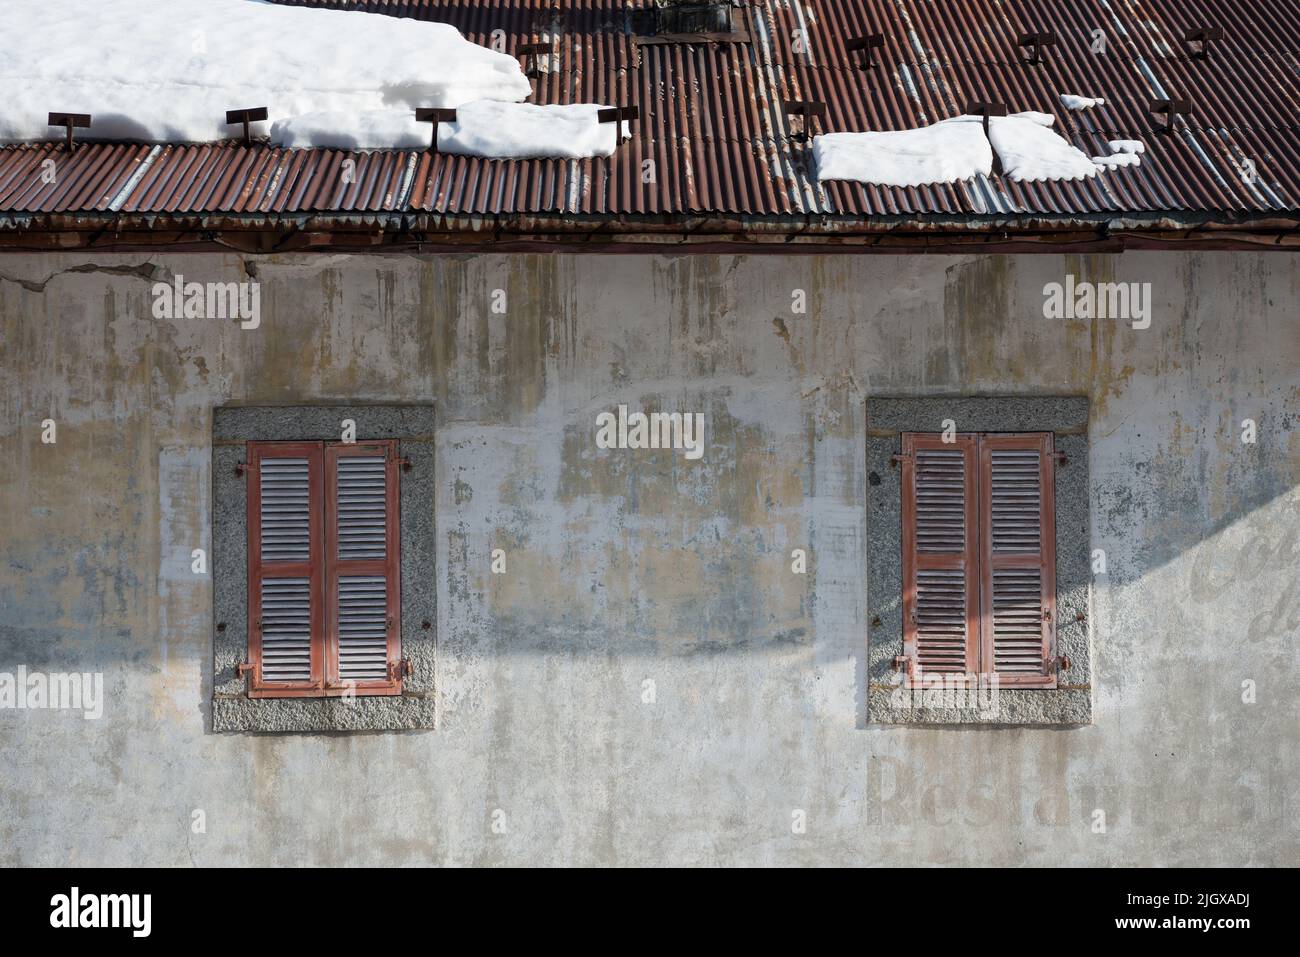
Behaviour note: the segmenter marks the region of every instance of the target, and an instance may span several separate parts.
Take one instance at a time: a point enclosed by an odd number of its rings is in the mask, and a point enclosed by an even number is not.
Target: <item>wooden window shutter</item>
[[[390,440],[328,445],[325,450],[326,605],[325,646],[326,686],[333,693],[350,689],[369,694],[400,694],[400,564],[398,444]]]
[[[1054,475],[1053,438],[1051,432],[1010,435],[987,435],[980,438],[981,594],[982,615],[981,652],[982,670],[996,673],[1001,686],[1051,688],[1056,686],[1055,649]]]
[[[312,694],[323,688],[324,658],[318,637],[324,628],[324,577],[322,511],[322,470],[323,448],[321,443],[250,443],[248,447],[247,487],[249,651],[252,672],[251,697]]]
[[[902,518],[904,656],[907,660],[909,685],[918,686],[929,673],[968,674],[978,671],[978,523],[976,519],[976,437],[962,434],[945,444],[939,435],[903,434],[902,477]]]

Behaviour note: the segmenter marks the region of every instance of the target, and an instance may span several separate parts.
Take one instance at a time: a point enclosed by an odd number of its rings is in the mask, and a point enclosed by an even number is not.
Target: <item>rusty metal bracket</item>
[[[390,680],[396,680],[413,675],[413,664],[409,658],[403,658],[398,661],[390,663],[389,670]]]
[[[815,118],[825,118],[827,111],[826,103],[819,101],[799,101],[789,100],[782,103],[784,113],[788,116],[801,116],[802,127],[799,132],[790,134],[793,140],[802,143],[808,140]]]
[[[639,108],[636,104],[627,106],[606,108],[598,110],[597,115],[598,123],[616,122],[620,124],[615,137],[616,143],[622,143],[622,122],[639,120]],[[630,135],[633,128],[630,124],[628,128]]]
[[[1183,36],[1183,41],[1190,47],[1194,44],[1199,43],[1199,47],[1193,47],[1191,55],[1196,59],[1207,59],[1210,47],[1210,41],[1222,40],[1224,36],[1224,31],[1222,27],[1199,27],[1186,30]]]
[[[244,477],[248,470],[248,465],[244,462],[238,462],[234,467],[234,474],[238,477]]]
[[[554,56],[556,44],[554,40],[549,41],[524,43],[517,48],[517,54],[523,61],[525,75],[531,78],[539,77],[541,73],[540,65],[542,56],[549,58]]]
[[[881,49],[885,46],[885,36],[879,32],[848,39],[845,44],[847,52],[865,51],[865,56],[859,64],[860,69],[866,71],[874,69],[876,65],[872,50]]]
[[[896,468],[905,461],[911,461],[911,455],[900,453],[891,454],[890,463],[892,468]]]
[[[1056,452],[1054,456],[1055,464],[1059,467],[1063,467],[1068,464],[1068,458],[1064,452]]]
[[[432,124],[431,150],[436,151],[438,147],[438,126],[440,122],[455,122],[457,118],[457,113],[455,109],[441,108],[417,108],[415,112],[416,120],[420,122],[428,122]]]
[[[92,119],[91,114],[68,113],[49,112],[48,117],[48,125],[66,127],[66,145],[69,152],[74,152],[76,147],[73,130],[90,128]]]
[[[1032,48],[1032,54],[1024,63],[1036,65],[1042,62],[1041,52],[1044,47],[1056,45],[1057,39],[1054,32],[1024,32],[1019,35],[1017,45],[1021,48]]]
[[[235,667],[235,671],[238,678],[244,678],[246,674],[252,670],[253,666],[247,662],[240,662]]]
[[[413,466],[410,458],[406,456],[402,456],[396,460],[403,472],[409,472],[412,470]]]
[[[990,133],[990,117],[1006,117],[1008,110],[1007,106],[1004,102],[986,101],[970,101],[964,111],[968,114],[982,117],[982,126],[984,135],[988,140]],[[1002,171],[1001,162],[997,151],[991,148],[992,158],[991,174],[1000,175]]]
[[[1193,111],[1191,102],[1188,98],[1156,99],[1151,102],[1150,112],[1167,115],[1167,120],[1165,126],[1155,132],[1168,134],[1173,132],[1176,115],[1191,116]]]
[[[1045,670],[1049,673],[1058,669],[1064,671],[1068,671],[1072,665],[1068,655],[1059,655],[1044,660]]]
[[[243,142],[245,146],[251,145],[250,123],[254,121],[260,121],[268,119],[268,109],[264,107],[228,110],[225,115],[226,125],[243,124]]]

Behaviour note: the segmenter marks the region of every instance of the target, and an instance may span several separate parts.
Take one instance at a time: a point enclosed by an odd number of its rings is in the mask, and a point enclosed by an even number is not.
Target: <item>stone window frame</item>
[[[1092,723],[1092,702],[1089,612],[1091,589],[1091,557],[1088,398],[1075,396],[874,396],[866,401],[867,528],[868,552],[867,608],[869,614],[866,713],[867,724],[946,726],[968,725],[1080,727]],[[1055,470],[1057,651],[1071,660],[1055,689],[998,689],[995,705],[987,694],[926,698],[923,690],[906,691],[893,660],[903,652],[902,599],[902,473],[891,461],[902,449],[903,432],[939,433],[947,419],[962,433],[1053,432],[1056,453],[1065,455],[1065,465]]]
[[[436,605],[434,495],[435,418],[432,404],[390,405],[332,404],[304,406],[224,406],[213,409],[212,441],[213,525],[212,536],[213,650],[212,730],[218,732],[275,732],[394,731],[435,728]],[[235,670],[248,657],[248,591],[246,478],[237,467],[245,461],[248,441],[339,441],[345,419],[356,422],[356,441],[390,439],[399,442],[399,456],[409,460],[410,468],[399,471],[401,549],[400,558],[400,633],[402,656],[411,662],[412,672],[403,679],[401,695],[341,697],[250,698],[246,679]]]

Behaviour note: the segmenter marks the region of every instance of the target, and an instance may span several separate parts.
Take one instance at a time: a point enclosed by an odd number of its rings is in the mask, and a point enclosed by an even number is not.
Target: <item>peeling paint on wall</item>
[[[1295,676],[1300,510],[1298,260],[1290,254],[1127,254],[1123,256],[943,257],[459,255],[455,256],[9,255],[0,269],[0,663],[103,669],[109,700],[101,723],[0,711],[0,863],[881,863],[1296,864],[1300,835],[1286,799],[1297,773]],[[867,630],[865,396],[981,393],[1090,396],[1093,548],[1106,550],[1108,571],[1094,580],[1095,725],[1072,732],[864,728]],[[210,409],[221,405],[340,402],[436,402],[437,634],[438,731],[415,734],[270,738],[206,734],[203,704],[210,686],[210,582],[189,575],[189,550],[210,541]],[[262,324],[151,319],[149,278],[159,271],[200,279],[262,282]],[[701,409],[707,417],[705,456],[596,449],[593,417],[622,403],[646,410]],[[1043,318],[1042,287],[1068,272],[1093,281],[1153,281],[1153,326]],[[1258,444],[1243,448],[1237,425],[1248,416],[1260,424]],[[1094,807],[1111,809],[1104,840],[1088,828]],[[808,810],[808,833],[790,834],[790,808]],[[39,421],[59,421],[58,444],[40,444]],[[207,810],[208,834],[189,833],[190,810]],[[790,572],[793,548],[807,549],[807,575]],[[508,573],[491,574],[491,549],[506,550]],[[1258,681],[1258,704],[1241,703],[1242,680]],[[497,809],[511,822],[506,839],[490,830]],[[793,289],[806,291],[807,313],[791,312]]]

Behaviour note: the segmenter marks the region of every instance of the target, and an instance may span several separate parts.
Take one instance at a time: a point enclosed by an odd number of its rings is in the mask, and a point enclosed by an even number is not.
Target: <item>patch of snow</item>
[[[819,180],[846,180],[888,186],[904,187],[963,181],[991,171],[992,152],[978,117],[960,116],[917,129],[879,132],[845,132],[824,134],[814,137],[814,153]]]
[[[992,118],[989,137],[1000,159],[1004,175],[1017,182],[1075,180],[1095,176],[1099,169],[1090,158],[1048,127],[1018,115],[1001,118]]]
[[[47,125],[48,111],[91,113],[93,127],[76,132],[79,139],[125,139],[156,142],[206,142],[238,135],[241,129],[224,124],[226,110],[266,106],[273,121],[318,114],[301,128],[317,124],[319,138],[394,138],[403,132],[392,119],[373,117],[373,110],[413,114],[415,107],[457,107],[479,100],[520,101],[530,95],[530,86],[516,59],[468,41],[451,25],[358,12],[283,6],[247,0],[4,0],[4,42],[0,49],[0,142],[43,140],[62,135]],[[318,115],[337,115],[339,126],[326,135]],[[430,132],[425,123],[420,145],[428,144]],[[266,123],[253,124],[255,134],[264,133]]]
[[[373,110],[352,114],[327,111],[307,113],[273,121],[269,137],[271,144],[289,148],[321,148],[351,150],[384,149],[424,149],[430,146],[432,135],[431,123],[417,122],[413,110]]]
[[[1073,94],[1061,94],[1060,99],[1063,105],[1068,109],[1074,111],[1089,109],[1097,106],[1104,105],[1105,101],[1102,97],[1090,97]]]
[[[542,105],[478,101],[458,106],[456,121],[439,123],[438,152],[494,158],[581,158],[613,155],[621,138],[631,135],[628,123],[598,123],[597,114],[602,104]],[[427,149],[433,136],[430,122],[417,122],[412,111],[389,111],[379,110],[350,116],[329,112],[306,114],[273,123],[270,141],[279,146],[349,149]]]
[[[1053,115],[1046,113],[1034,111],[1023,111],[1012,115],[1013,117],[1028,120],[1044,127],[1050,127],[1054,126],[1056,119]]]
[[[599,104],[540,105],[523,103],[507,103],[481,100],[458,107],[456,122],[439,124],[438,151],[465,155],[502,158],[579,158],[612,155],[621,140],[631,135],[628,121],[599,123],[597,112],[605,107]]]
[[[1121,139],[1108,141],[1108,146],[1114,153],[1141,154],[1145,152],[1145,145],[1142,141],[1134,140]]]
[[[1137,153],[1118,153],[1112,155],[1092,157],[1092,161],[1099,166],[1111,169],[1121,167],[1140,166],[1141,158]]]
[[[984,137],[981,117],[960,116],[917,129],[891,132],[829,133],[813,139],[819,180],[846,180],[889,186],[915,186],[963,181],[991,171],[993,149],[997,152],[1004,175],[1016,181],[1071,180],[1095,176],[1100,167],[1050,128],[1055,121],[1050,115],[1031,111],[1004,117],[991,117],[989,137]]]

